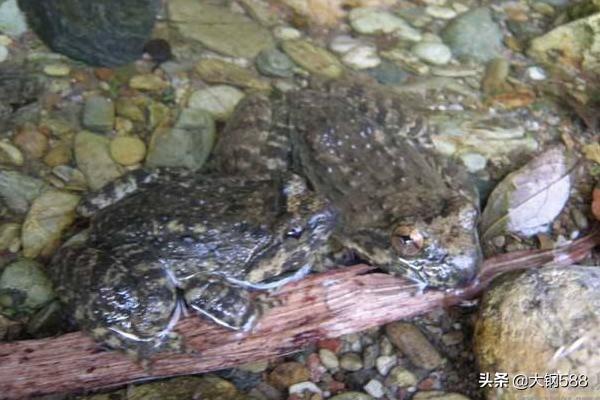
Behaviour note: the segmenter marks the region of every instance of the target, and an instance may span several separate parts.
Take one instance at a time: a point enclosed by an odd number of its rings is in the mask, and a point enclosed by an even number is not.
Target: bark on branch
[[[152,372],[148,373],[128,357],[118,352],[101,351],[91,339],[79,332],[67,334],[59,337],[0,344],[0,398],[9,399],[24,398],[35,395],[111,388],[138,380],[204,372],[236,366],[240,364],[287,354],[317,340],[355,332],[397,320],[425,313],[439,307],[454,305],[479,294],[493,278],[504,272],[541,266],[550,262],[569,265],[585,257],[591,248],[600,242],[600,232],[595,232],[563,248],[553,250],[517,252],[490,259],[485,262],[477,279],[466,287],[452,291],[428,290],[421,292],[411,282],[380,273],[373,273],[372,267],[361,265],[315,275],[288,285],[272,295],[277,304],[263,316],[253,331],[249,333],[232,332],[197,317],[187,317],[176,328],[185,338],[190,347],[198,351],[199,355],[159,355],[152,364]]]

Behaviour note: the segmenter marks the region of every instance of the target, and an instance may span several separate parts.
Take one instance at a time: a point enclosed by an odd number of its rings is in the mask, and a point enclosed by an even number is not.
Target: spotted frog
[[[169,169],[138,170],[118,180],[87,199],[80,207],[80,213],[92,217],[87,239],[68,241],[55,255],[50,266],[59,294],[82,329],[110,348],[124,350],[144,361],[161,350],[183,350],[182,342],[172,329],[182,312],[189,309],[229,328],[240,330],[248,329],[256,320],[259,310],[251,290],[274,288],[307,274],[335,225],[336,214],[328,202],[308,189],[302,178],[292,174],[279,177],[255,177],[251,179],[197,174]]]
[[[358,81],[354,82],[321,83],[316,87],[289,92],[274,103],[262,95],[249,96],[240,103],[221,136],[215,151],[221,169],[234,174],[251,174],[260,171],[271,173],[292,170],[306,178],[313,189],[328,198],[340,213],[340,221],[334,232],[335,239],[363,260],[392,273],[406,277],[425,287],[456,287],[473,278],[481,258],[477,233],[478,204],[476,192],[460,168],[431,156],[431,141],[425,112],[410,108],[407,99],[381,87]]]

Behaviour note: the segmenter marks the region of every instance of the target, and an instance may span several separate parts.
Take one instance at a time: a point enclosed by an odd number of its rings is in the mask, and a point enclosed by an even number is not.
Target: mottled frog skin
[[[351,83],[343,82],[290,92],[274,103],[259,95],[248,97],[240,103],[222,135],[215,152],[223,170],[233,174],[249,174],[261,171],[270,173],[290,169],[305,177],[315,191],[330,199],[342,216],[334,234],[336,239],[364,260],[387,271],[410,278],[423,286],[452,287],[465,283],[474,276],[481,258],[476,228],[478,209],[475,191],[462,174],[449,175],[451,168],[445,164],[438,164],[430,155],[426,113],[407,108],[407,101],[397,94],[361,82]]]
[[[280,179],[256,177],[252,179],[202,175],[170,170],[138,171],[122,178],[88,199],[79,207],[82,214],[92,216],[88,239],[78,243],[66,243],[53,258],[50,266],[60,297],[70,306],[77,323],[97,340],[111,348],[125,350],[143,360],[162,350],[182,350],[181,342],[172,329],[183,311],[190,309],[232,329],[248,329],[256,320],[259,311],[250,290],[275,288],[308,272],[333,229],[336,216],[328,202],[307,189],[304,180],[290,173]]]

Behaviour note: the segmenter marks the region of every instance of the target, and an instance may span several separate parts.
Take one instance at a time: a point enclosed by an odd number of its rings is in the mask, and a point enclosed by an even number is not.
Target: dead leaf
[[[585,156],[588,160],[594,161],[596,163],[600,164],[600,144],[598,143],[592,143],[594,144],[590,144],[583,146],[583,152]]]
[[[511,233],[528,237],[546,231],[548,226],[561,211],[569,197],[571,185],[571,176],[576,165],[575,158],[568,154],[563,147],[555,147],[538,156],[518,170],[508,175],[492,192],[482,215],[480,227],[484,243],[504,233]]]

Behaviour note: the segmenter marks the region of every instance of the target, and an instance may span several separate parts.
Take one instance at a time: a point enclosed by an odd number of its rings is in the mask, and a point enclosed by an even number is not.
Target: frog
[[[259,94],[248,96],[239,103],[221,135],[214,151],[220,169],[231,174],[246,174],[250,171],[262,171],[266,173],[288,170],[303,176],[314,190],[329,199],[341,215],[332,235],[335,242],[352,252],[357,260],[363,261],[391,274],[406,278],[423,290],[427,288],[451,289],[465,284],[474,278],[481,260],[481,253],[477,230],[479,208],[477,191],[463,168],[453,160],[439,157],[434,151],[427,109],[406,95],[394,92],[378,84],[358,79],[343,79],[329,82],[318,81],[305,88],[290,91],[274,99]]]
[[[328,239],[336,222],[336,212],[326,199],[310,190],[302,178],[295,175],[241,177],[194,173],[188,170],[168,168],[140,169],[127,174],[87,197],[79,206],[78,212],[90,220],[89,227],[82,237],[73,238],[61,247],[50,262],[50,272],[58,294],[79,326],[105,348],[123,351],[144,363],[160,352],[187,352],[185,341],[173,330],[181,315],[193,313],[230,329],[247,333],[257,322],[262,309],[256,294],[266,290],[274,290],[289,282],[304,277],[319,260],[319,250]]]

